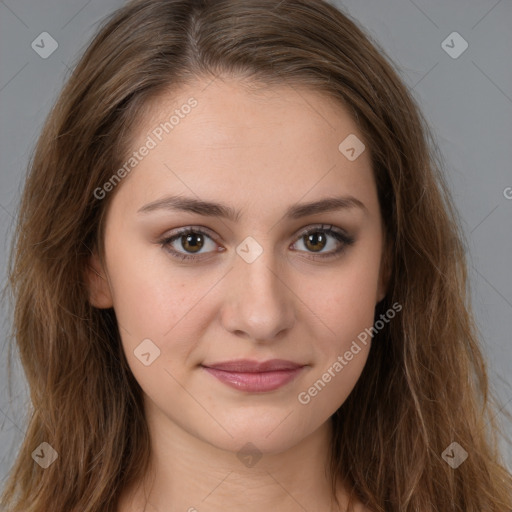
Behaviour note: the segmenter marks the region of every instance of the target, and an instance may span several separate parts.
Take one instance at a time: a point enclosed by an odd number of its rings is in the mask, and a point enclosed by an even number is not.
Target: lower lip
[[[225,384],[238,390],[252,392],[266,392],[275,390],[285,385],[294,379],[302,371],[303,367],[295,369],[253,373],[243,372],[233,372],[220,370],[206,367],[202,368]]]

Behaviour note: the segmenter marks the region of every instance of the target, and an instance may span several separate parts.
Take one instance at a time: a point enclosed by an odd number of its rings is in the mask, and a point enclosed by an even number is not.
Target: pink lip
[[[239,390],[253,392],[263,392],[275,390],[283,386],[292,380],[300,373],[304,366],[290,361],[275,359],[261,362],[249,360],[237,360],[205,365],[201,365],[205,370],[225,384]]]

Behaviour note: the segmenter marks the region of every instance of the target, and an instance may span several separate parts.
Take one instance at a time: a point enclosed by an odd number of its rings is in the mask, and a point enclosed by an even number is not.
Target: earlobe
[[[113,307],[113,301],[109,283],[100,261],[96,253],[94,253],[89,260],[85,270],[87,283],[89,292],[89,301],[94,308],[105,309]]]

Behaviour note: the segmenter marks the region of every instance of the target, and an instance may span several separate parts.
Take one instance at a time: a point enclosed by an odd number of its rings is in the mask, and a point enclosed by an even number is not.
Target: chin
[[[196,433],[208,443],[221,449],[237,453],[249,443],[254,446],[256,450],[264,454],[277,454],[285,451],[299,443],[311,433],[309,432],[301,432],[301,427],[294,421],[290,421],[296,413],[292,413],[288,418],[284,414],[262,418],[260,413],[259,418],[245,415],[242,421],[235,420],[223,422],[221,424],[230,425],[226,428],[231,436],[223,431],[219,433],[220,427],[216,431],[216,435],[212,435],[212,431]]]
[[[252,455],[257,458],[263,455],[277,455],[290,449],[301,441],[301,437],[290,436],[288,431],[283,435],[279,435],[266,437],[266,434],[259,433],[252,430],[248,430],[242,433],[236,434],[232,439],[212,440],[211,444],[223,450],[235,453],[243,462],[244,455]]]

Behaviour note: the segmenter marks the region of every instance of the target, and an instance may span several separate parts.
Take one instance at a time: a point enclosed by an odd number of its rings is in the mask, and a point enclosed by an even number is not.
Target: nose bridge
[[[229,286],[232,292],[224,305],[224,312],[223,316],[225,328],[233,332],[243,332],[251,339],[257,340],[272,339],[282,331],[291,327],[294,319],[294,305],[289,288],[285,284],[286,277],[278,271],[281,267],[269,242],[265,247],[252,237],[247,237],[236,249],[237,254],[233,270],[230,274],[230,281]]]

